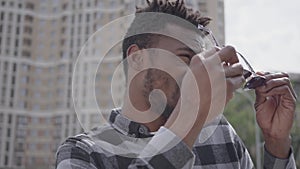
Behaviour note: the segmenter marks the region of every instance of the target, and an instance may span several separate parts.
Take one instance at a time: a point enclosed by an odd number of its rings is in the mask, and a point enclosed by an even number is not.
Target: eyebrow
[[[181,47],[176,50],[177,51],[185,51],[195,54],[195,52],[191,49],[187,47]]]

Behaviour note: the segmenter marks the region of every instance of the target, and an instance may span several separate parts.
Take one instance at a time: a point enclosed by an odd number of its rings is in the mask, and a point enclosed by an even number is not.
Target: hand
[[[288,74],[282,73],[277,73],[275,74],[260,74],[265,76],[266,80],[266,85],[256,88],[256,100],[255,105],[257,122],[261,129],[265,139],[265,145],[268,152],[275,156],[279,158],[287,158],[289,154],[291,142],[289,137],[293,122],[296,104],[296,95],[291,85]]]
[[[238,64],[238,59],[234,47],[227,46],[220,50],[213,50],[193,56],[189,66],[191,71],[186,73],[183,79],[181,87],[181,94],[180,107],[179,103],[164,126],[168,128],[178,136],[182,138],[185,143],[191,148],[199,134],[208,116],[212,114],[219,114],[223,109],[227,101],[228,95],[230,96],[238,86],[236,78],[239,77],[243,81],[241,68]],[[226,88],[228,83],[231,83],[230,88]],[[224,66],[225,62],[228,66]]]

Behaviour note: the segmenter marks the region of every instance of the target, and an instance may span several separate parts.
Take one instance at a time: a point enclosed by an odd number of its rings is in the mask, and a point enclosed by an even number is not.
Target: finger
[[[236,52],[234,47],[230,46],[225,46],[227,47],[222,48],[218,53],[221,61],[226,63],[233,64],[239,62]]]
[[[296,102],[296,98],[293,96],[292,92],[289,87],[288,85],[284,85],[282,86],[276,87],[265,93],[260,93],[265,97],[266,97],[278,95],[284,95],[293,100],[293,102]]]
[[[256,109],[259,105],[260,105],[264,103],[267,99],[264,95],[261,95],[263,94],[256,89],[255,92],[256,96],[255,105],[254,105]]]
[[[220,51],[220,48],[219,47],[215,47],[209,50],[206,50],[201,53],[205,59],[206,58],[207,58],[215,54],[216,52]]]
[[[267,75],[272,73],[269,72],[260,71],[256,72],[257,75],[261,75],[262,76]]]
[[[263,92],[267,92],[272,89],[276,87],[282,86],[284,85],[288,85],[290,82],[288,78],[286,77],[281,77],[283,78],[278,78],[269,80],[265,82],[265,85],[257,88],[258,91]]]
[[[232,77],[239,76],[243,75],[244,71],[242,65],[240,63],[236,63],[234,64],[229,66],[225,65],[224,64],[224,69],[226,77]]]
[[[268,73],[264,75],[263,75],[266,79],[266,81],[273,79],[286,77],[289,78],[289,75],[288,74],[283,72],[278,72],[280,73],[272,73],[268,74]]]
[[[242,76],[234,76],[236,77],[231,77],[226,79],[227,85],[227,89],[228,87],[229,92],[233,92],[238,89],[244,84],[245,80],[246,79]]]
[[[285,76],[289,76],[288,75],[283,73],[280,73],[276,75],[273,74],[273,77],[280,77],[282,78],[271,79],[267,81],[266,82],[264,86],[260,87],[259,87],[256,89],[260,92],[267,92],[273,89],[273,88],[285,85],[287,85],[292,93],[293,96],[296,100],[297,98],[297,97],[296,93],[293,88],[289,78]],[[272,76],[271,74],[267,76]]]

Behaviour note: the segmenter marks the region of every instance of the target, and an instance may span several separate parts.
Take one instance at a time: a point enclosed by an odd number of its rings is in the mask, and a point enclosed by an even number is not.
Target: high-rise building
[[[212,18],[212,20],[210,24],[209,23],[209,27],[213,33],[216,37],[220,45],[224,45],[225,43],[225,27],[224,8],[224,0],[191,0],[189,1],[194,1],[193,4],[196,4],[196,8],[200,10],[203,14],[205,16]]]
[[[42,169],[53,165],[57,148],[66,137],[82,132],[83,128],[88,129],[105,122],[105,116],[110,108],[121,105],[124,88],[124,77],[122,72],[114,72],[115,68],[121,61],[121,54],[120,43],[116,43],[114,47],[107,51],[106,43],[118,41],[112,36],[101,36],[95,32],[111,21],[125,15],[133,13],[136,4],[145,5],[146,1],[142,0],[121,0],[117,1],[105,0],[54,0],[50,1],[40,0],[0,0],[0,138],[0,168],[31,169],[37,168]],[[223,1],[217,0],[204,1],[194,0],[191,4],[198,4],[201,10],[210,16],[222,20],[219,24],[217,19],[212,25],[212,29],[219,38],[220,42],[224,41],[224,15],[222,11]],[[120,24],[119,26],[111,28],[110,32],[117,36],[124,25]],[[103,53],[107,53],[99,66],[98,62]],[[117,93],[112,103],[111,90]],[[110,86],[114,77],[118,79]],[[77,56],[84,56],[77,62]],[[97,101],[93,102],[96,95]],[[72,105],[75,100],[76,106]],[[103,113],[103,117],[99,112]]]
[[[200,10],[203,16],[207,16],[211,18],[213,19],[209,25],[209,27],[217,39],[220,45],[224,45],[225,43],[225,27],[224,8],[224,0],[185,0],[185,4],[190,7],[197,10]],[[141,6],[146,5],[146,0],[136,0],[136,4],[140,5]]]
[[[0,110],[0,168],[49,168],[54,162],[56,149],[66,137],[81,132],[82,128],[78,121],[77,114],[81,120],[81,124],[89,128],[104,121],[98,110],[96,105],[89,105],[92,94],[87,92],[92,85],[91,80],[92,68],[95,64],[95,60],[99,59],[98,53],[100,53],[101,48],[111,37],[89,37],[95,32],[110,21],[121,16],[128,14],[134,9],[134,2],[126,0],[113,1],[105,0],[54,0],[50,1],[38,0],[0,0]],[[121,50],[117,47],[108,53],[109,56],[104,59],[98,70],[96,81],[96,95],[101,95],[99,103],[103,109],[110,108],[112,104],[110,98],[110,85],[106,83],[98,83],[101,79],[112,79],[113,67],[121,62]],[[76,59],[85,43],[89,39],[97,44],[84,50],[86,57],[77,64],[79,68],[73,79],[73,74]],[[72,79],[78,84],[74,89],[74,95],[78,100],[77,107],[81,111],[76,114],[73,107],[72,90]],[[114,86],[121,94],[123,90],[121,83]],[[120,96],[116,98],[117,104],[120,104]],[[115,76],[122,78],[121,73]]]

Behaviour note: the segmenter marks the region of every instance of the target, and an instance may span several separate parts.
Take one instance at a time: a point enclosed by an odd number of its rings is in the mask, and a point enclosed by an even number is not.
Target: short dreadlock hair
[[[127,75],[127,61],[125,60],[127,57],[127,50],[131,45],[136,44],[140,49],[144,49],[152,47],[155,41],[155,39],[161,35],[150,33],[135,33],[138,32],[150,32],[154,32],[162,30],[168,24],[173,23],[178,24],[178,19],[171,19],[168,17],[159,17],[156,15],[147,15],[147,13],[169,14],[180,18],[190,23],[196,27],[196,29],[199,24],[205,27],[208,25],[211,19],[208,17],[203,17],[199,11],[195,11],[191,8],[189,8],[185,5],[184,0],[146,0],[148,6],[141,8],[143,7],[136,7],[136,14],[134,19],[130,26],[124,39],[122,45],[125,75]],[[181,24],[180,26],[186,26]]]

